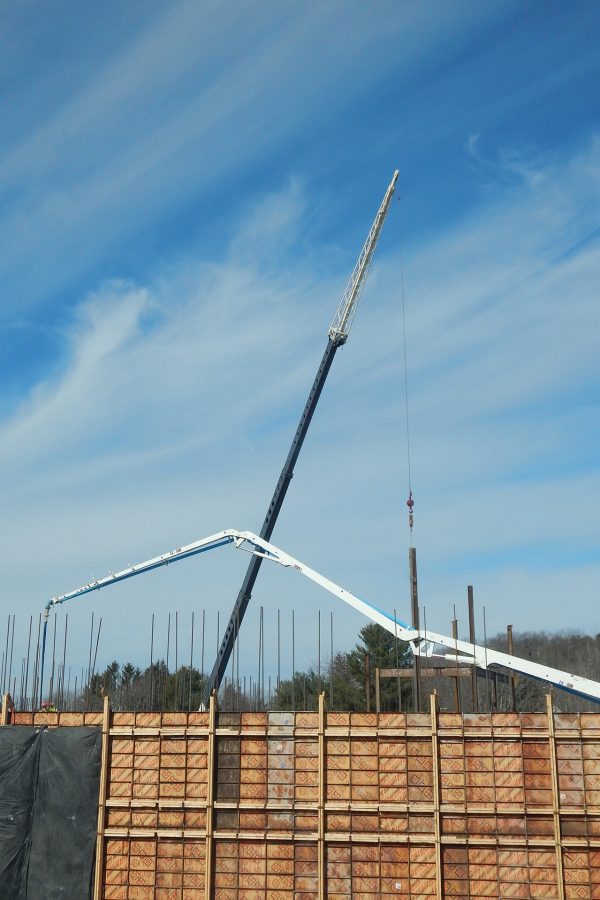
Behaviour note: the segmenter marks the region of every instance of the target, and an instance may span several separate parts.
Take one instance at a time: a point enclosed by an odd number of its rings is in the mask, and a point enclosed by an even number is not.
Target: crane
[[[431,631],[414,628],[378,607],[363,600],[261,537],[249,531],[227,529],[120,571],[92,581],[74,590],[51,599],[44,609],[44,640],[42,646],[40,689],[42,690],[46,627],[50,611],[55,605],[169,564],[230,544],[251,554],[253,559],[266,560],[296,571],[408,644],[416,657],[440,658],[453,664],[462,663],[474,665],[482,669],[504,669],[530,677],[589,700],[600,703],[600,683],[537,663]]]
[[[286,459],[282,469],[260,531],[260,538],[268,540],[271,536],[293,475],[296,463],[329,371],[338,348],[346,343],[350,329],[371,264],[374,252],[386,218],[399,174],[396,170],[388,187],[349,280],[328,332],[328,341]],[[225,672],[262,563],[261,557],[254,555],[249,564],[224,633],[207,686],[208,697],[214,689],[218,690]]]

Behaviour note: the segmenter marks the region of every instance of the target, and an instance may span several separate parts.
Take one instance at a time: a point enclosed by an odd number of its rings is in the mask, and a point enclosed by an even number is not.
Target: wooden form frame
[[[559,900],[600,899],[600,715],[555,715],[549,699],[545,714],[441,714],[433,697],[427,714],[328,713],[322,696],[317,712],[218,714],[214,698],[207,713],[111,713],[107,700],[102,714],[13,713],[12,724],[85,724],[102,724],[103,734],[95,900],[208,900],[270,900],[292,898],[296,900],[455,897],[526,897]]]
[[[11,715],[15,708],[10,694],[5,692],[2,696],[0,715],[0,726],[5,726],[11,723]]]
[[[111,714],[109,698],[105,696],[103,704],[101,763],[99,791],[96,849],[96,862],[94,876],[93,900],[101,900],[103,889],[104,859],[104,839],[106,812],[108,769]]]

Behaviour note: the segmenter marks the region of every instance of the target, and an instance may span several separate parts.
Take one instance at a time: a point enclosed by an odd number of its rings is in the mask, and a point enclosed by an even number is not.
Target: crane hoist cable
[[[414,503],[412,487],[411,464],[409,403],[407,349],[405,299],[404,258],[402,235],[400,233],[401,306],[402,312],[403,350],[404,377],[405,420],[406,434],[407,462],[408,484],[408,498],[406,502],[408,509],[408,520],[410,535],[410,547],[413,543],[414,509]]]

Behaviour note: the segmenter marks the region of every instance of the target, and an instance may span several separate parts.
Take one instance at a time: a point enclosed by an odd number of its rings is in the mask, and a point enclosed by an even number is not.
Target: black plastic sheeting
[[[77,727],[50,729],[6,726],[0,729],[0,900],[90,900],[92,889],[100,775],[102,734],[99,728]]]

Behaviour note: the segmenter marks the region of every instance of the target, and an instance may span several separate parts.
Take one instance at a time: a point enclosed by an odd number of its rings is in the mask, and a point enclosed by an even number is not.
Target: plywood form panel
[[[407,769],[408,803],[420,804],[433,802],[433,755],[431,737],[409,738],[407,742]]]
[[[548,720],[544,714],[440,715],[434,741],[430,715],[327,713],[325,743],[325,803],[326,871],[329,897],[434,897],[437,874],[434,839],[436,835],[435,764],[439,773],[442,864],[440,868],[445,896],[555,898],[600,896],[600,716],[555,717],[556,738],[548,731]],[[221,714],[216,744],[215,847],[236,846],[236,857],[214,855],[214,875],[227,882],[213,888],[239,900],[318,896],[318,717],[315,713]],[[200,878],[190,862],[196,884],[183,883],[187,871],[186,842],[205,854],[208,735],[206,714],[114,713],[110,745],[105,850],[106,867],[104,895],[115,900],[153,896],[178,900],[204,898],[205,860],[202,855]],[[563,839],[564,893],[558,887],[555,832]],[[383,852],[397,854],[397,870]],[[553,777],[556,785],[556,809],[553,802]]]
[[[584,743],[582,747],[582,763],[584,783],[585,799],[585,804],[588,809],[600,810],[600,741],[590,741]]]
[[[242,737],[240,744],[240,780],[239,793],[240,801],[248,801],[252,800],[264,802],[267,796],[267,771],[268,767],[267,754],[267,742],[265,738],[247,737]]]
[[[600,885],[596,880],[592,881],[592,878],[597,879],[600,862],[598,858],[598,851],[592,851],[591,855],[587,848],[575,851],[563,851],[563,864],[565,883],[565,896],[577,900],[594,900],[600,896]],[[593,854],[592,860],[589,858]]]
[[[294,800],[295,788],[294,741],[292,737],[282,737],[278,735],[274,737],[268,737],[267,744],[267,759],[268,763],[267,776],[267,799],[283,805],[288,805]],[[297,789],[302,792],[302,788]]]
[[[215,897],[219,900],[260,900],[270,898],[315,900],[317,893],[317,844],[300,844],[289,842],[270,842],[230,841],[216,840],[215,845]]]
[[[176,841],[162,841],[153,839],[116,840],[108,839],[105,844],[105,881],[103,893],[104,900],[141,900],[145,898],[155,898],[165,900],[199,900],[203,897],[205,878],[205,849],[203,841],[180,840]]]

